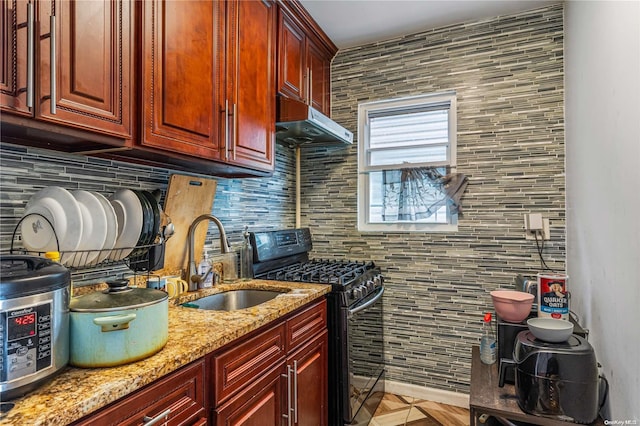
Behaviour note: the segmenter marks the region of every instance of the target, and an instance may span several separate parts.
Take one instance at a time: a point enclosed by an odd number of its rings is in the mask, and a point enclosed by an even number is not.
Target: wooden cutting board
[[[164,264],[164,271],[170,273],[186,269],[188,260],[188,230],[194,219],[202,214],[211,214],[215,196],[217,182],[212,179],[182,175],[172,174],[169,179],[169,183],[165,200],[164,211],[170,217],[175,229],[174,235],[167,240],[166,244]],[[206,237],[209,221],[203,221],[198,226],[195,233],[195,258],[196,264],[200,261]]]

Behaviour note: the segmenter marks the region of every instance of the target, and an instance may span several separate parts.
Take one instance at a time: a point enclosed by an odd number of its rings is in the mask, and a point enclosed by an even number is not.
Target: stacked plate
[[[24,248],[28,251],[42,253],[49,251],[61,251],[61,264],[75,268],[95,265],[104,261],[118,261],[134,255],[138,256],[144,254],[148,248],[140,248],[157,242],[161,211],[154,196],[147,191],[137,191],[126,189],[119,190],[108,199],[96,192],[81,190],[68,191],[60,187],[47,187],[33,195],[26,205],[20,229]]]

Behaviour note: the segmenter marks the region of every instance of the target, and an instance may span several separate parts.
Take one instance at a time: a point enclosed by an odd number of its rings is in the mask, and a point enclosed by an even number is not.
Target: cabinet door
[[[330,60],[326,56],[310,39],[307,45],[307,63],[309,79],[309,92],[308,96],[309,104],[324,114],[330,117]]]
[[[222,92],[224,73],[224,10],[225,2],[204,0],[193,1],[150,0],[138,3],[142,9],[142,136],[140,141],[142,145],[207,159],[220,159],[224,111]]]
[[[37,3],[39,27],[39,57],[36,73],[40,88],[36,116],[45,120],[128,138],[131,134],[131,110],[130,105],[133,100],[131,82],[132,70],[133,18],[132,3],[126,0],[110,1],[63,0],[59,1],[42,0]],[[54,66],[50,65],[53,57]]]
[[[328,407],[328,334],[326,330],[288,358],[287,365],[293,367],[293,383],[289,384],[293,387],[292,409],[293,421],[296,425],[309,426],[327,425]]]
[[[28,8],[34,8],[33,2],[29,4],[26,0],[2,0],[2,7],[0,15],[0,108],[4,111],[8,111],[28,116],[32,115],[31,109],[27,106],[27,64],[29,60],[34,61],[33,50],[35,46],[35,12],[28,19]],[[32,46],[28,47],[29,32],[34,37]],[[33,81],[31,81],[31,89],[33,89]]]
[[[307,73],[305,51],[306,38],[303,32],[285,12],[281,11],[279,19],[279,36],[278,59],[278,92],[286,96],[306,103],[307,95],[307,85],[306,83]]]
[[[226,161],[233,164],[266,171],[273,171],[275,164],[275,92],[276,78],[275,73],[276,5],[271,1],[250,1],[232,0],[227,2],[228,68],[229,72],[228,81],[230,117],[229,148]]]
[[[279,365],[264,376],[250,387],[240,393],[226,404],[215,410],[216,426],[253,426],[278,425],[282,424],[283,394],[286,390],[284,386],[284,360]]]

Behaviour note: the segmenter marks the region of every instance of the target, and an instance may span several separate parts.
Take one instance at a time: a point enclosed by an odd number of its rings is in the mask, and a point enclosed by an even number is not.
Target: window
[[[456,98],[454,92],[443,93],[364,103],[359,105],[358,114],[358,230],[365,231],[448,231],[457,230],[457,213],[453,212],[446,200],[442,187],[431,183],[456,166]],[[421,208],[414,208],[410,203],[423,204]]]

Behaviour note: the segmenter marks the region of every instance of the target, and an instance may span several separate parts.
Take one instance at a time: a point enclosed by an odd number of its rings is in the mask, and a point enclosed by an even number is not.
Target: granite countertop
[[[58,425],[73,422],[208,354],[242,336],[322,296],[331,290],[328,285],[258,280],[250,280],[218,285],[214,288],[181,295],[178,300],[171,300],[169,310],[169,335],[167,344],[160,352],[146,359],[119,367],[87,369],[69,367],[34,391],[19,399],[10,402],[16,405],[0,418],[0,425]],[[256,288],[268,290],[280,289],[288,292],[255,307],[232,312],[199,310],[178,305],[211,294],[240,288]]]

